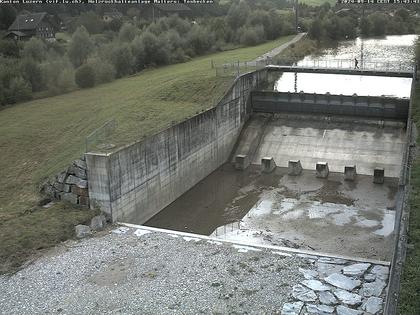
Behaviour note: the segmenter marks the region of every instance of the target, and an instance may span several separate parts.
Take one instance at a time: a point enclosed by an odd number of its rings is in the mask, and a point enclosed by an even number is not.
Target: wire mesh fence
[[[117,127],[117,123],[115,119],[113,119],[108,121],[103,125],[95,130],[85,138],[85,152],[90,152],[100,150],[100,151],[107,150],[114,148],[116,146],[112,143],[111,138],[115,131]]]

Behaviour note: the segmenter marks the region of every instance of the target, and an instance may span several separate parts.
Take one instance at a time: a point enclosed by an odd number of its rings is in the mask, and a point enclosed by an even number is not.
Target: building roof
[[[38,13],[35,13],[20,15],[17,16],[15,20],[9,28],[8,31],[16,30],[20,31],[25,30],[31,30],[36,29],[39,23],[43,20],[46,15],[46,12],[42,12]]]
[[[28,36],[28,35],[24,33],[19,31],[16,31],[12,30],[14,31],[9,31],[2,37],[8,37],[8,36],[13,34],[14,35],[18,36],[19,37],[24,37]]]
[[[159,10],[169,12],[184,12],[191,11],[191,9],[187,6],[185,4],[179,3],[170,3],[166,4],[154,4]]]

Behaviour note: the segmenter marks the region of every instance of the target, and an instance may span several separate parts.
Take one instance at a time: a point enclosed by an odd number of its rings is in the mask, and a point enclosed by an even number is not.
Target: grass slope
[[[120,145],[128,143],[167,127],[174,121],[179,121],[215,104],[225,91],[233,79],[215,77],[215,71],[211,69],[211,59],[219,64],[227,60],[237,60],[244,61],[252,59],[291,39],[293,35],[257,46],[239,49],[196,58],[189,62],[145,71],[135,76],[122,79],[90,89],[80,90],[62,95],[15,105],[0,111],[0,167],[1,171],[0,182],[0,272],[10,271],[18,266],[37,249],[47,247],[72,235],[73,225],[88,220],[92,214],[87,211],[83,211],[59,204],[50,209],[46,209],[35,206],[39,198],[37,186],[42,179],[58,172],[83,153],[85,140],[87,135],[110,119],[116,119],[118,126],[113,140]]]
[[[416,315],[420,314],[420,158],[418,155],[413,164],[411,178],[412,191],[410,195],[410,212],[408,238],[408,248],[406,261],[404,265],[403,276],[401,283],[401,293],[399,303],[399,314],[410,315]],[[414,104],[413,109],[413,117],[418,131],[420,131],[420,85],[417,84]],[[420,140],[418,137],[417,142],[418,147],[420,144]]]

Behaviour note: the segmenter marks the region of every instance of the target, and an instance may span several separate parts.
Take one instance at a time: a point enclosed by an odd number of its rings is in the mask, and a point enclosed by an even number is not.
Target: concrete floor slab
[[[335,172],[343,172],[345,166],[350,164],[356,165],[358,174],[372,175],[375,167],[385,168],[385,176],[392,177],[399,177],[405,141],[405,129],[402,123],[383,124],[382,122],[360,120],[356,122],[351,119],[343,120],[328,119],[324,117],[308,116],[276,115],[274,119],[270,120],[265,129],[265,133],[252,163],[259,164],[263,156],[272,156],[278,166],[287,167],[288,160],[300,160],[304,169],[313,170],[317,162],[322,161],[328,162],[330,171]]]
[[[287,168],[276,168],[275,173],[263,174],[255,164],[245,171],[235,171],[231,165],[226,164],[147,222],[146,225],[182,231],[187,231],[209,235],[220,238],[257,244],[267,244],[306,249],[351,256],[387,260],[391,258],[394,233],[395,201],[398,184],[398,179],[386,178],[384,185],[374,185],[371,176],[358,175],[354,182],[344,181],[344,173],[331,173],[328,179],[317,178],[314,171],[305,171],[299,176],[289,176]]]

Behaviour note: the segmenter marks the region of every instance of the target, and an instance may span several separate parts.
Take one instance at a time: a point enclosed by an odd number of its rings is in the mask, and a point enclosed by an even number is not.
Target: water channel
[[[380,259],[389,259],[392,248],[395,200],[398,183],[398,178],[388,178],[384,185],[374,185],[370,176],[360,175],[355,183],[343,182],[342,174],[334,173],[326,180],[321,181],[316,178],[313,171],[304,171],[304,175],[293,178],[287,175],[287,170],[279,167],[273,174],[261,174],[258,165],[252,165],[248,170],[240,172],[233,169],[231,163],[226,163],[144,224],[149,226],[213,236],[233,240],[317,250]],[[305,74],[300,73],[297,77],[299,91],[323,93],[327,91],[332,94],[385,95],[394,95],[398,97],[409,97],[411,79],[397,78],[367,77],[341,75]],[[415,34],[402,36],[388,36],[382,39],[363,39],[364,58],[385,60],[390,63],[405,62],[410,63],[413,59]],[[351,41],[340,42],[336,49],[327,49],[317,56],[307,56],[301,63],[327,59],[331,60],[360,58],[361,38]],[[296,76],[292,73],[282,73],[276,83],[277,90],[287,91],[294,87]],[[378,129],[371,134],[380,141],[384,141],[385,146],[394,142],[393,135]],[[329,126],[319,132],[324,137]],[[362,137],[368,137],[370,132],[362,132]],[[404,131],[395,130],[403,138]],[[353,129],[348,132],[355,135],[358,131]],[[293,132],[304,132],[296,127]]]

